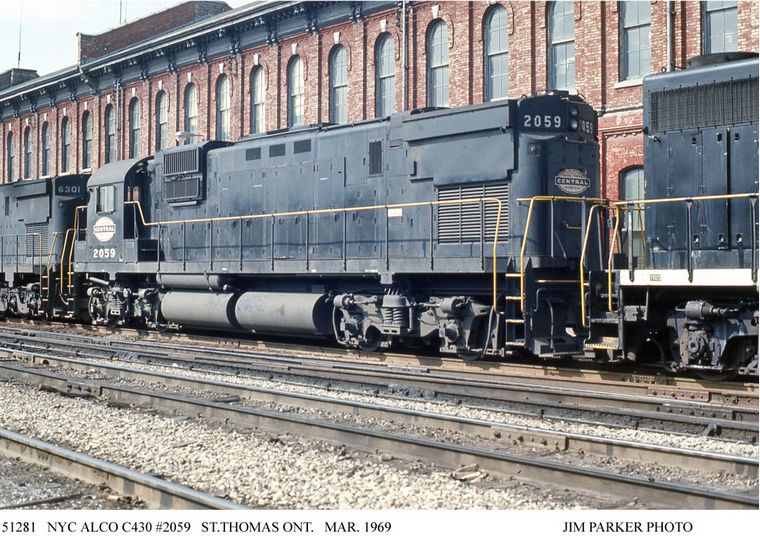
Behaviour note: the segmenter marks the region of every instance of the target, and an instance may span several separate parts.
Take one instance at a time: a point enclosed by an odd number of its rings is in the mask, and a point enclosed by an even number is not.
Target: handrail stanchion
[[[692,241],[692,232],[693,228],[692,217],[692,210],[693,202],[690,200],[686,200],[686,224],[687,228],[686,235],[686,248],[687,250],[686,255],[688,279],[689,283],[693,282],[693,267],[692,252],[693,248]]]

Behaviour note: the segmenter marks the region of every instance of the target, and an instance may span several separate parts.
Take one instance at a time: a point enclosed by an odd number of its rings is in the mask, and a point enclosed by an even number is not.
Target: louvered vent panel
[[[483,224],[485,224],[485,230],[484,241],[493,240],[498,213],[498,206],[495,202],[476,203],[467,203],[443,204],[438,206],[438,213],[437,230],[439,243],[457,243],[480,242],[483,234]],[[507,183],[496,185],[462,186],[450,188],[439,188],[438,193],[438,200],[443,201],[488,198],[497,198],[502,201],[502,210],[499,225],[499,239],[506,239],[509,219],[508,209],[509,187]]]
[[[48,255],[48,223],[37,223],[35,224],[26,224],[26,257],[39,257]]]
[[[650,101],[650,115],[651,131],[657,132],[754,122],[758,122],[758,78],[727,81],[708,85],[686,87],[653,92]]]
[[[192,173],[197,173],[199,170],[199,149],[194,148],[182,151],[168,153],[164,153],[164,175],[168,176]]]

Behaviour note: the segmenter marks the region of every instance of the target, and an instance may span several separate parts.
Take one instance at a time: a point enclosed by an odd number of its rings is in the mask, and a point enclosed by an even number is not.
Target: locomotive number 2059
[[[92,248],[92,259],[111,259],[116,257],[116,252],[115,248]]]
[[[523,127],[528,128],[544,128],[551,129],[549,128],[557,129],[561,128],[561,115],[545,115],[535,114],[537,115],[526,114],[523,119],[524,121]]]

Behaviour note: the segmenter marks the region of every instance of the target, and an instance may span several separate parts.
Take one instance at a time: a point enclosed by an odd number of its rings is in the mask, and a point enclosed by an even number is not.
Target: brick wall
[[[198,20],[229,10],[230,8],[226,3],[214,1],[189,1],[118,27],[98,35],[77,34],[79,41],[79,56],[78,61],[81,63],[89,59],[100,57]]]
[[[156,95],[163,89],[168,99],[169,145],[175,145],[174,132],[184,129],[184,93],[188,82],[196,85],[198,101],[198,132],[205,140],[215,137],[216,82],[221,74],[228,76],[230,91],[230,130],[233,141],[250,133],[250,78],[253,67],[263,68],[266,100],[265,109],[265,128],[269,130],[286,127],[288,106],[286,66],[295,54],[303,60],[305,95],[305,124],[329,121],[329,55],[335,45],[344,46],[348,58],[348,121],[357,121],[375,116],[375,49],[378,38],[386,31],[393,37],[396,72],[396,107],[400,111],[403,97],[401,43],[402,30],[395,11],[389,10],[360,19],[321,27],[314,34],[300,33],[270,46],[264,45],[160,74],[124,86],[117,94],[111,87],[95,96],[40,107],[34,114],[4,121],[0,161],[5,181],[7,132],[14,132],[15,179],[22,173],[23,129],[28,123],[34,134],[35,148],[40,148],[40,127],[47,115],[51,136],[51,173],[60,172],[60,142],[56,141],[65,108],[72,126],[72,171],[81,171],[82,155],[81,117],[86,107],[93,116],[93,168],[104,164],[104,110],[109,101],[120,111],[119,155],[128,155],[128,104],[133,95],[141,102],[140,155],[151,154],[155,148],[156,120]],[[500,5],[506,9],[509,40],[509,95],[511,99],[547,89],[547,5],[543,2],[419,2],[410,10],[408,28],[408,108],[425,107],[427,98],[427,54],[425,39],[431,24],[440,19],[447,24],[450,78],[449,104],[456,107],[484,101],[484,24],[490,11]],[[574,8],[576,31],[576,87],[602,115],[599,120],[602,181],[606,195],[618,195],[620,172],[643,163],[641,95],[641,82],[620,80],[620,47],[619,6],[617,2],[576,2]],[[674,14],[674,64],[684,66],[688,58],[700,54],[702,15],[699,2],[672,2]],[[666,68],[666,1],[654,0],[649,1],[651,16],[651,72],[658,72]],[[738,6],[739,49],[758,51],[758,3],[744,0]],[[33,176],[38,176],[42,158],[36,149]],[[118,30],[129,33],[129,25]],[[154,17],[167,17],[164,12]]]

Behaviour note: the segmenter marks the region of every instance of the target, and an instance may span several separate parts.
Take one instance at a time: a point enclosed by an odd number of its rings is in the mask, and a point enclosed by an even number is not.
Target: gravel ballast
[[[682,448],[754,458],[760,457],[760,446],[703,436],[673,434],[666,431],[654,431],[626,428],[624,419],[609,419],[610,426],[580,423],[556,418],[542,418],[499,411],[502,404],[494,402],[491,408],[475,408],[454,400],[446,401],[424,399],[424,392],[418,397],[383,396],[394,394],[381,389],[376,389],[365,394],[324,387],[325,381],[313,379],[313,385],[298,384],[278,378],[270,373],[271,379],[237,376],[204,371],[191,371],[175,367],[119,362],[119,366],[183,376],[194,379],[200,378],[237,384],[321,396],[327,396],[344,400],[370,403],[481,420],[497,423],[538,428],[564,433],[582,434],[598,437],[632,441],[662,446]],[[339,387],[333,382],[332,387]]]
[[[66,446],[81,452],[256,507],[271,508],[496,508],[503,509],[604,508],[624,505],[563,490],[542,489],[516,481],[502,481],[486,478],[475,484],[452,479],[450,472],[422,463],[406,463],[383,456],[358,453],[342,447],[297,437],[281,436],[211,425],[201,421],[109,407],[91,400],[70,399],[17,384],[0,383],[0,426],[34,437]]]

